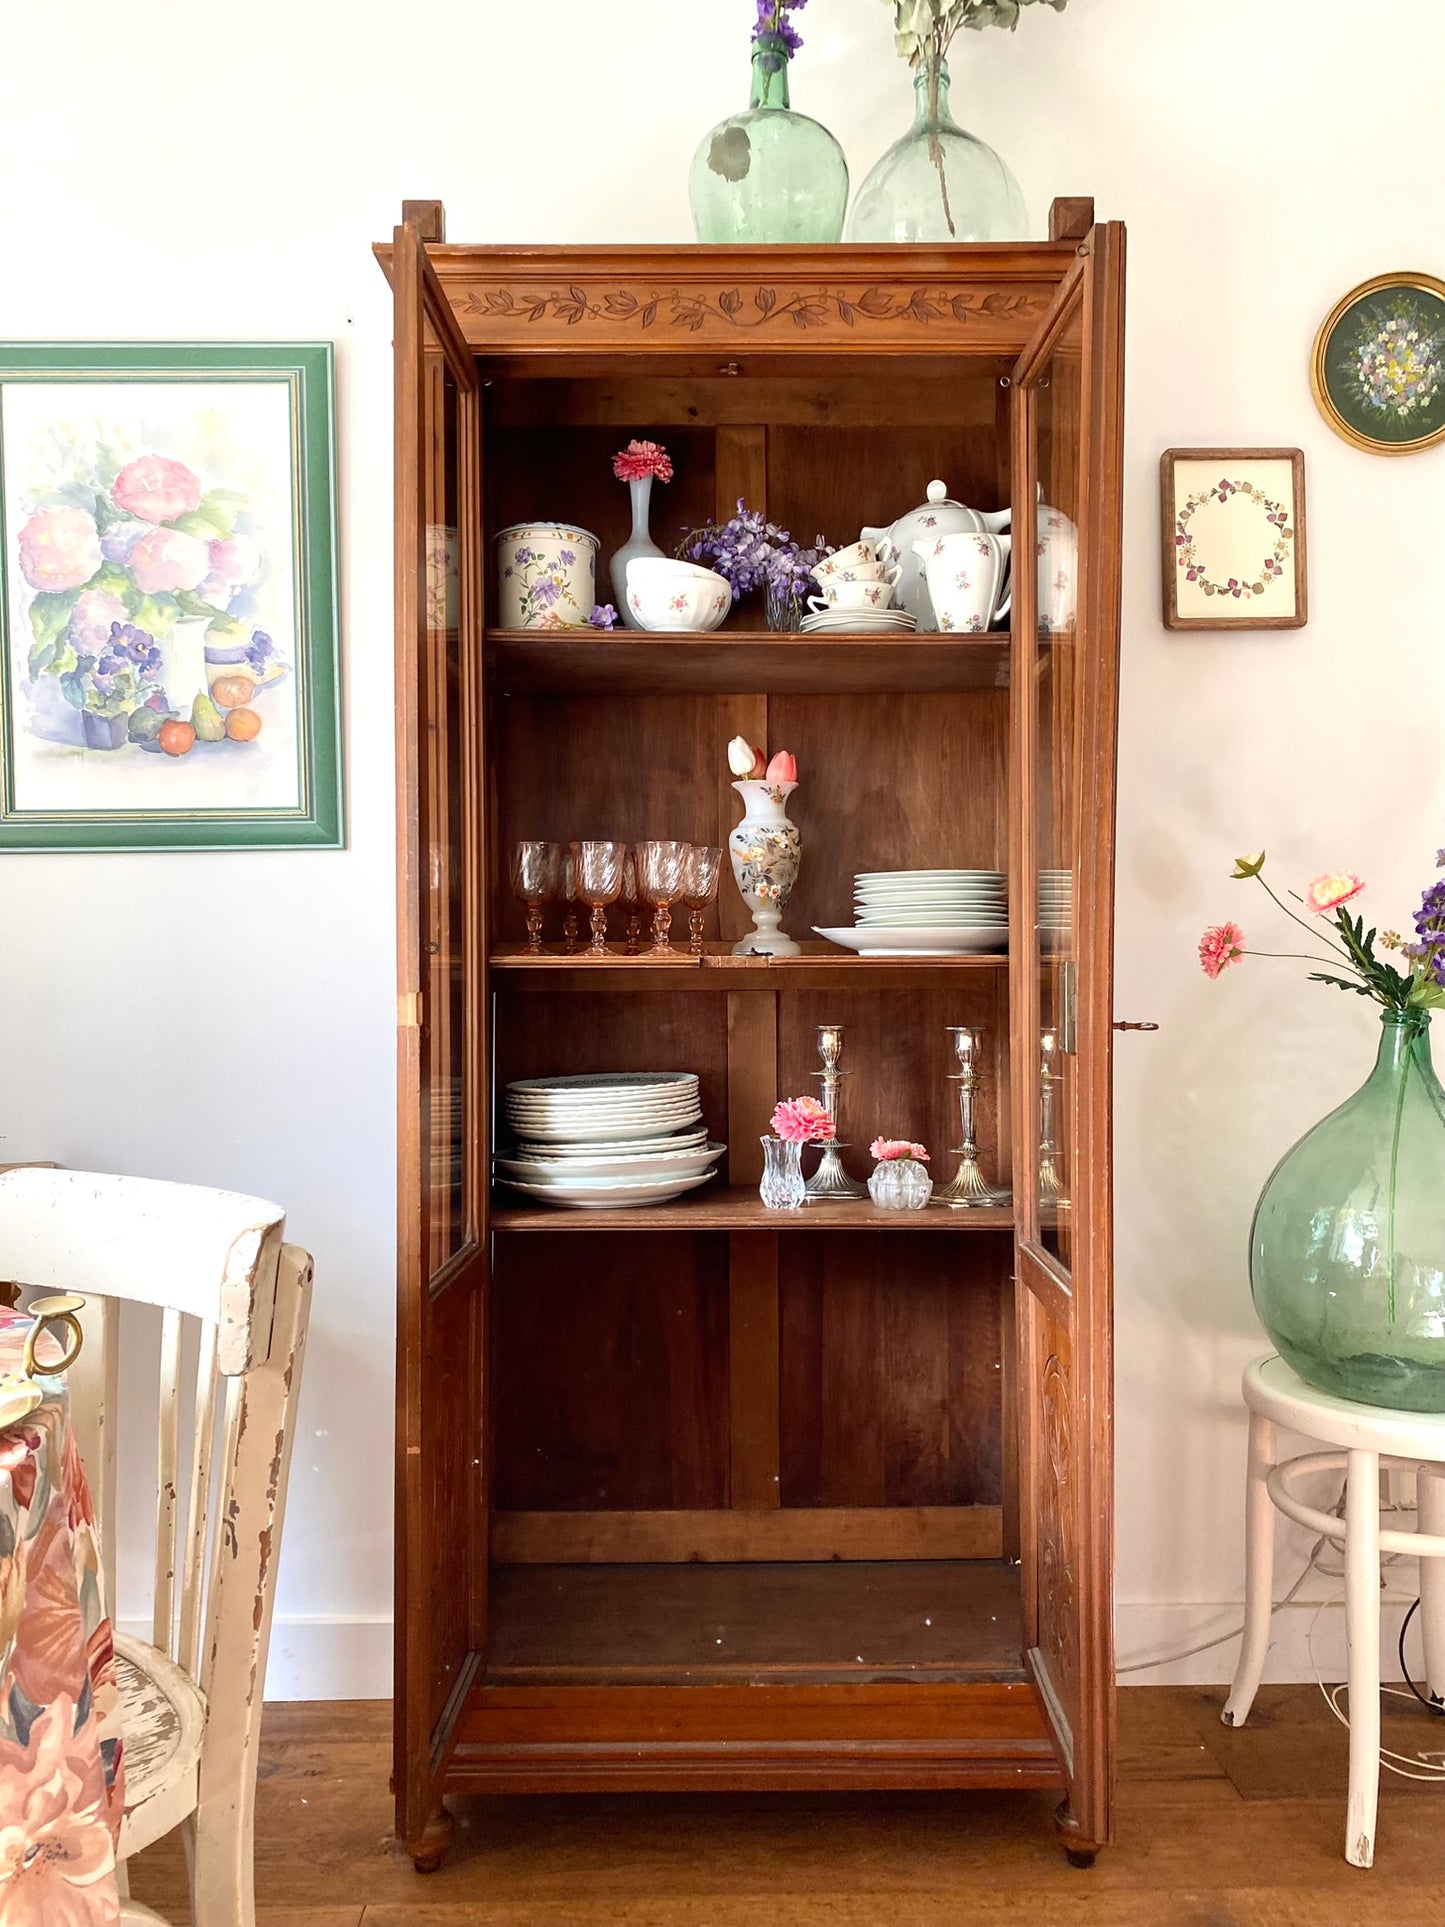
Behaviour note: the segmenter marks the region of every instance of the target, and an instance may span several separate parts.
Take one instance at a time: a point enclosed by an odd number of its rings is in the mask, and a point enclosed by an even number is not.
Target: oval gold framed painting
[[[1319,330],[1313,353],[1312,384],[1317,404],[1334,431],[1357,447],[1381,454],[1406,454],[1445,440],[1445,283],[1425,274],[1379,275],[1355,288],[1338,303]]]

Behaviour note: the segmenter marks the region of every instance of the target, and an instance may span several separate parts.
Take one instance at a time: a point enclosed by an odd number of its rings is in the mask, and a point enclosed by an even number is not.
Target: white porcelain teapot
[[[950,498],[943,480],[934,480],[928,484],[927,502],[898,518],[889,528],[863,528],[860,538],[875,545],[879,561],[900,564],[902,572],[895,594],[895,603],[913,615],[920,631],[935,631],[940,627],[934,611],[920,557],[914,547],[921,538],[962,533],[999,533],[1011,527],[1011,508],[988,513],[975,510]]]

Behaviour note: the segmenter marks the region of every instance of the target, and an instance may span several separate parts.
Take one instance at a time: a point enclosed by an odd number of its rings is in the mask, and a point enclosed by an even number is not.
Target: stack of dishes
[[[500,1181],[542,1202],[572,1208],[617,1209],[665,1202],[706,1182],[725,1146],[709,1143],[701,1120],[697,1076],[689,1072],[584,1075],[522,1080],[506,1086],[504,1112],[518,1143],[512,1153],[495,1159]]]
[[[1066,948],[1073,926],[1073,879],[1071,869],[1047,869],[1040,872],[1038,884],[1037,917],[1041,948],[1047,951]]]
[[[957,954],[1005,950],[1008,936],[1007,887],[1005,873],[981,870],[943,869],[860,873],[855,877],[855,928],[817,928],[817,934],[862,954],[879,955]]]
[[[917,630],[916,618],[901,608],[890,607],[879,609],[832,609],[802,617],[799,633],[844,633],[871,635],[911,632]]]

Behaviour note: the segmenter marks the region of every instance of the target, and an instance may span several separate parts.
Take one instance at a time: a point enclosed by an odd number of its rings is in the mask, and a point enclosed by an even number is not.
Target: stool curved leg
[[[1350,1864],[1366,1868],[1372,1866],[1380,1768],[1380,1594],[1381,1582],[1378,1454],[1371,1450],[1349,1450],[1345,1507],[1346,1613],[1349,1681],[1349,1781],[1345,1857]]]
[[[1427,1690],[1436,1700],[1445,1701],[1445,1558],[1422,1558],[1419,1563],[1420,1615],[1423,1636]],[[1445,1537],[1445,1467],[1421,1465],[1417,1474],[1418,1527],[1421,1533]]]
[[[1241,1726],[1247,1718],[1262,1677],[1271,1629],[1275,1530],[1275,1511],[1265,1483],[1276,1462],[1276,1425],[1255,1412],[1250,1414],[1246,1499],[1245,1582],[1245,1628],[1232,1687],[1221,1716],[1224,1725]]]

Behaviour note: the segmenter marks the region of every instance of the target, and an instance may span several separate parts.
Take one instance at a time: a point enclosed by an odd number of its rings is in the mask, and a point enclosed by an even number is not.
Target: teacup
[[[855,571],[859,568],[877,564],[878,559],[874,542],[860,540],[827,556],[815,566],[813,573],[820,584],[845,577],[849,571]]]
[[[940,632],[982,633],[1010,612],[1011,592],[1008,576],[1011,547],[1010,536],[979,532],[961,532],[914,542],[914,551],[923,563],[928,593]]]
[[[810,609],[818,614],[833,610],[859,611],[864,610],[886,610],[891,606],[893,590],[899,575],[896,569],[880,579],[865,581],[828,581],[821,584],[821,594],[808,598]]]

